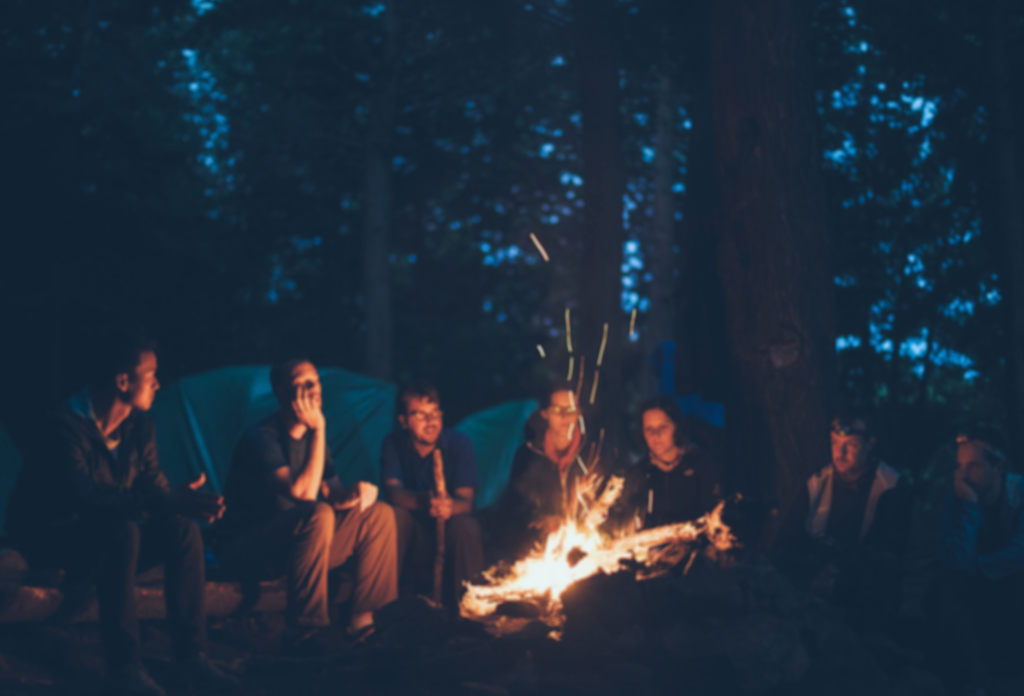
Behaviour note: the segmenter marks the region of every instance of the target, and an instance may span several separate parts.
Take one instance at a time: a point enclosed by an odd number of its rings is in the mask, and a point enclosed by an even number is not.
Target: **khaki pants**
[[[352,613],[372,612],[397,599],[397,542],[394,510],[388,505],[379,501],[361,513],[358,508],[338,512],[325,502],[305,502],[279,514],[253,531],[245,533],[232,544],[225,558],[226,564],[236,574],[252,579],[287,576],[287,619],[290,626],[325,626],[329,624],[328,607],[328,571],[355,557],[355,581]]]

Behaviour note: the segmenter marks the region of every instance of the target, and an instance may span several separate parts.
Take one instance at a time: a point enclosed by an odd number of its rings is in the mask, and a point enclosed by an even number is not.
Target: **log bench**
[[[33,578],[20,554],[8,549],[0,549],[0,624],[28,623],[44,621],[54,615],[62,604],[64,598],[60,588],[33,583]],[[286,594],[284,578],[254,583],[210,581],[206,582],[206,609],[208,617],[225,617],[246,612],[284,612],[286,604]],[[161,568],[139,576],[136,588],[137,615],[140,620],[161,619],[166,618]],[[331,584],[331,602],[335,605],[349,600],[352,589],[352,576],[347,573],[334,571]],[[93,597],[74,617],[68,619],[72,622],[94,622],[98,620],[98,605]]]

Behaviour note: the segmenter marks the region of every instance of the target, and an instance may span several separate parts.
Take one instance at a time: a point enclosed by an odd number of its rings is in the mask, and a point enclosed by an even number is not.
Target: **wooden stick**
[[[569,357],[569,366],[568,370],[567,381],[571,381],[572,380],[574,365],[574,358],[571,354]]]
[[[594,379],[589,402],[591,405],[594,404],[599,380],[600,370],[596,369],[594,375]]]
[[[437,605],[441,605],[445,554],[445,521],[441,518],[437,518],[437,528],[436,549],[434,569],[433,600]],[[446,485],[444,476],[443,461],[440,449],[435,448],[433,454],[434,466],[433,470],[434,476],[435,490],[438,497],[447,497]]]
[[[637,309],[638,308],[634,307],[631,313],[630,326],[629,335],[631,339],[635,334],[635,325],[637,314]]]
[[[580,358],[578,373],[578,383],[575,392],[575,397],[578,403],[583,403],[580,400],[580,396],[582,392],[585,368],[585,355],[581,355]]]

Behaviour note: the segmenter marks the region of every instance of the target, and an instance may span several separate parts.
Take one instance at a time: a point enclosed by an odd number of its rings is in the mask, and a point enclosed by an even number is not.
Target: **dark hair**
[[[690,429],[689,424],[678,402],[674,397],[667,395],[658,395],[649,399],[642,404],[638,412],[640,417],[640,441],[646,448],[646,440],[643,436],[643,415],[647,412],[653,410],[662,410],[675,425],[674,441],[677,446],[685,445],[690,440]]]
[[[276,361],[271,365],[270,372],[270,382],[273,391],[276,397],[281,393],[286,378],[291,369],[296,365],[307,362],[311,362],[308,358],[303,355],[293,355]]]
[[[96,388],[106,388],[111,386],[117,375],[125,373],[131,374],[140,363],[142,354],[148,352],[156,352],[157,342],[139,333],[129,331],[119,330],[106,335],[100,342],[100,350],[93,374],[92,386]]]
[[[1007,439],[1000,429],[978,423],[961,429],[958,434],[970,441],[979,441],[988,445],[984,449],[986,459],[990,465],[997,466],[1005,465],[1009,452]],[[958,441],[962,438],[958,437]]]
[[[860,421],[864,423],[864,429],[870,439],[873,435],[873,419],[865,410],[848,406],[842,406],[833,412],[833,417],[830,423],[838,422],[845,425],[852,425],[855,421]]]
[[[400,415],[405,415],[408,410],[408,402],[415,398],[420,398],[436,404],[440,407],[440,399],[437,389],[429,382],[425,380],[414,380],[405,386],[399,393],[396,405],[397,411]]]
[[[535,397],[538,403],[538,410],[543,410],[547,408],[551,405],[551,396],[555,393],[563,391],[572,391],[574,397],[576,396],[574,383],[570,381],[566,381],[559,379],[543,382],[537,389],[535,393]]]

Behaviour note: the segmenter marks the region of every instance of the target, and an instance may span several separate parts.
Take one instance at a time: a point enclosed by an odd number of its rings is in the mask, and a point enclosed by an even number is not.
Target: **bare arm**
[[[304,389],[300,388],[292,404],[297,420],[313,433],[312,442],[305,460],[297,472],[292,473],[288,467],[280,467],[271,474],[271,483],[281,494],[301,501],[316,501],[321,488],[326,456],[326,429],[319,399]]]
[[[414,492],[404,489],[401,482],[397,479],[386,479],[383,483],[387,502],[396,507],[401,507],[410,510],[418,510],[430,508],[430,496],[429,492]]]

